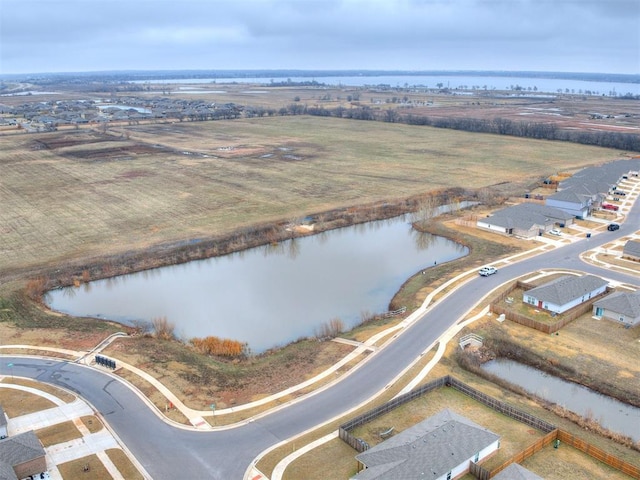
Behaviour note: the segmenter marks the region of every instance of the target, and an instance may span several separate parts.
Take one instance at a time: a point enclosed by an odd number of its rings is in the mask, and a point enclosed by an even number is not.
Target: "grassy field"
[[[0,137],[0,195],[3,207],[0,211],[0,274],[41,266],[54,266],[66,261],[147,248],[165,242],[209,237],[258,222],[294,218],[336,207],[406,196],[451,186],[479,188],[504,182],[525,182],[561,170],[571,170],[617,158],[621,152],[601,148],[385,123],[311,117],[276,117],[212,122],[143,125],[117,128],[108,135],[86,130]]]

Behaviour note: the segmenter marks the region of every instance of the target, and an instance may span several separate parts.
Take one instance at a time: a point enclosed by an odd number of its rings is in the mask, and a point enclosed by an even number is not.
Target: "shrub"
[[[248,350],[248,345],[239,341],[227,339],[223,339],[213,336],[209,336],[204,338],[194,338],[190,340],[195,349],[201,353],[208,355],[231,357],[236,357],[244,355]]]
[[[175,339],[175,324],[171,322],[164,316],[160,317],[153,318],[152,323],[156,338],[167,340],[171,340]]]

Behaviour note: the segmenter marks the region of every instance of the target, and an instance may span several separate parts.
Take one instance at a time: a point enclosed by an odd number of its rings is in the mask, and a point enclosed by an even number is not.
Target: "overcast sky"
[[[0,0],[0,73],[24,73],[81,71],[178,69],[294,69],[511,70],[624,73],[640,74],[640,0]]]

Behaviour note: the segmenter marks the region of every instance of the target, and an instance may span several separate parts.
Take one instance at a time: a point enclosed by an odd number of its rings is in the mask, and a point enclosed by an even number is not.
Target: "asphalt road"
[[[475,278],[430,308],[422,318],[407,329],[390,345],[372,355],[369,360],[334,386],[310,396],[299,402],[237,428],[214,432],[192,431],[168,425],[146,406],[134,392],[111,376],[83,366],[59,361],[4,356],[0,358],[0,373],[22,376],[65,387],[79,394],[95,407],[154,479],[199,478],[227,480],[242,479],[246,469],[257,455],[270,446],[332,418],[368,399],[383,388],[432,343],[476,304],[485,295],[505,281],[542,268],[581,270],[621,282],[638,283],[637,277],[603,269],[581,262],[578,257],[582,252],[638,229],[640,207],[635,205],[619,232],[605,232],[503,268],[496,275]],[[9,370],[8,363],[14,364]]]

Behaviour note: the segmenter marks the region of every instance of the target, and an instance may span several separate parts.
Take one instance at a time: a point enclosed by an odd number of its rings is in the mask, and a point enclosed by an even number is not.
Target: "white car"
[[[496,268],[491,266],[487,266],[480,269],[479,272],[478,272],[480,276],[489,276],[498,272]]]
[[[557,229],[553,229],[548,232],[548,233],[552,235],[559,236],[563,233],[559,230]]]

